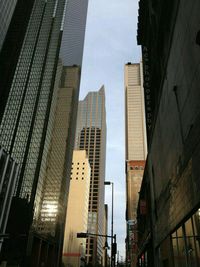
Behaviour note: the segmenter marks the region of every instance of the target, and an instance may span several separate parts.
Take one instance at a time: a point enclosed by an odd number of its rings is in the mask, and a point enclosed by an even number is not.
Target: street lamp
[[[114,202],[114,183],[109,181],[105,181],[104,184],[105,185],[112,185],[112,203],[111,218],[111,267],[115,267],[115,255],[113,247],[114,246],[113,243],[113,236],[114,238],[113,233],[113,218]],[[116,243],[116,240],[115,241]]]

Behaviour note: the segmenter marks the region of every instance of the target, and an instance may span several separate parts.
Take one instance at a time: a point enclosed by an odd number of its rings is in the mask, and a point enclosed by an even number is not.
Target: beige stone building
[[[126,160],[145,160],[147,155],[146,132],[145,117],[144,100],[144,96],[142,74],[142,63],[137,63],[133,64],[129,63],[125,65],[125,104],[126,138]]]
[[[79,101],[77,120],[76,137],[75,148],[78,149],[87,151],[88,156],[91,168],[90,190],[88,220],[88,232],[95,234],[104,234],[104,194],[105,188],[104,184],[105,176],[106,143],[106,121],[105,98],[105,90],[103,85],[99,91],[88,93],[84,100]],[[89,237],[86,242],[87,258],[87,263],[97,266],[98,264],[102,264],[103,260],[103,254],[104,238],[100,237]]]
[[[85,150],[74,150],[73,157],[70,182],[70,186],[68,200],[66,219],[65,231],[64,235],[63,258],[63,263],[65,267],[76,267],[83,266],[85,257],[86,245],[86,239],[82,238],[77,238],[77,232],[87,232],[88,212],[89,197],[90,177],[90,166],[88,158]]]
[[[125,119],[126,123],[125,127],[126,133],[126,164],[127,186],[127,220],[135,220],[138,200],[138,193],[140,189],[147,152],[146,135],[145,116],[144,101],[144,97],[142,75],[142,63],[137,63],[133,64],[129,63],[125,65]]]
[[[126,139],[125,137],[126,145],[126,209],[127,231],[127,240],[126,244],[127,258],[131,265],[132,266],[136,266],[137,239],[137,235],[135,231],[137,228],[137,210],[139,195],[140,188],[144,170],[147,153],[146,132],[145,118],[144,99],[143,85],[142,74],[142,63],[137,63],[133,64],[129,63],[125,65],[125,125]]]

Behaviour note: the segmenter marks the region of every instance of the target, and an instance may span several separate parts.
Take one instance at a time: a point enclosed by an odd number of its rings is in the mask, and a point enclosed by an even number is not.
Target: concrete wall
[[[89,193],[90,179],[90,167],[87,155],[85,150],[79,151],[74,149],[73,158],[73,162],[71,172],[70,185],[67,210],[65,230],[64,236],[63,257],[63,262],[64,266],[68,266],[79,267],[80,263],[81,256],[85,257],[86,242],[86,238],[77,239],[77,233],[83,232],[87,232],[88,214]]]
[[[196,44],[196,37],[197,33],[200,29],[200,15],[199,17],[200,4],[199,0],[189,1],[185,0],[181,0],[177,16],[177,19],[174,31],[172,44],[169,57],[165,79],[163,85],[159,108],[149,155],[148,167],[154,181],[155,196],[157,212],[157,221],[156,228],[157,238],[156,243],[157,245],[194,209],[200,207],[200,181],[199,177],[200,173],[200,166],[199,162],[200,156],[200,62],[200,46]]]

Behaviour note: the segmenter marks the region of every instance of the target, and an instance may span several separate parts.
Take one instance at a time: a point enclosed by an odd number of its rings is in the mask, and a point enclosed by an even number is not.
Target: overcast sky
[[[141,58],[140,47],[137,46],[136,38],[137,30],[138,6],[138,0],[89,0],[84,52],[82,72],[80,99],[83,99],[89,91],[98,91],[102,85],[105,85],[107,121],[107,148],[106,171],[106,180],[114,181],[114,231],[117,235],[117,240],[119,253],[124,259],[125,253],[125,237],[126,233],[125,214],[125,149],[124,94],[124,65],[128,62],[139,62]],[[109,216],[111,211],[111,187],[106,185],[106,201],[109,205]],[[110,217],[108,223],[110,228]]]

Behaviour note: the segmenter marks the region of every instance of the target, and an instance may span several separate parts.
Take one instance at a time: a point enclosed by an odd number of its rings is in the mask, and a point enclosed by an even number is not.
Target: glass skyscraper
[[[71,66],[75,64],[79,66],[83,65],[82,64],[83,52],[85,33],[87,14],[88,4],[88,0],[68,0],[67,3],[65,18],[63,28],[62,42],[61,44],[60,57],[64,66]]]
[[[1,86],[0,95],[0,123],[1,123],[6,104],[9,94],[16,69],[21,50],[26,32],[30,17],[33,6],[35,0],[1,0],[0,3],[0,88]]]
[[[0,145],[17,161],[19,168],[19,173],[14,194],[14,200],[18,199],[26,201],[29,211],[27,215],[32,226],[30,231],[36,231],[37,219],[41,218],[41,201],[47,196],[46,192],[48,179],[46,179],[48,154],[51,146],[56,104],[59,85],[62,69],[62,63],[58,63],[59,55],[64,62],[68,65],[81,64],[82,60],[83,47],[88,0],[83,1],[73,0],[33,0],[27,1],[23,0],[16,3],[16,8],[21,3],[16,17],[11,15],[16,13],[17,9],[10,11],[10,20],[13,24],[13,18],[22,19],[19,15],[21,11],[26,19],[26,27],[23,28],[23,36],[19,35],[21,42],[17,49],[14,59],[14,68],[9,64],[8,72],[12,70],[13,75],[9,77],[10,86],[7,90],[8,94],[5,98],[5,110],[3,107],[0,119]],[[70,156],[64,155],[69,166]],[[70,130],[70,136],[75,135],[75,130]],[[10,33],[12,37],[15,28],[14,25]],[[37,266],[37,259],[34,259],[33,266]],[[73,115],[74,122],[69,125],[71,126],[76,123],[76,119]],[[72,100],[78,103],[78,92],[76,98]],[[4,79],[3,91],[5,86],[7,80]],[[5,38],[12,41],[15,39],[8,39],[8,32]],[[9,2],[1,1],[6,6]],[[5,54],[1,59],[4,64]],[[48,267],[53,261],[49,259]],[[16,30],[19,31],[18,25],[16,22]],[[30,246],[27,252],[31,253]],[[73,106],[77,109],[77,103]],[[76,59],[72,56],[76,54]],[[19,247],[16,243],[14,247]],[[52,243],[53,248],[56,244]],[[73,42],[69,43],[72,38]],[[51,190],[55,190],[52,186]],[[61,44],[62,48],[60,52]]]
[[[65,0],[53,1],[35,1],[25,38],[18,62],[2,122],[0,126],[0,143],[16,160],[19,164],[20,174],[18,178],[18,185],[16,191],[16,195],[34,201],[35,192],[37,186],[42,187],[42,181],[37,181],[41,165],[42,154],[46,135],[47,124],[50,110],[53,93],[55,76],[62,33],[61,28],[63,21],[65,6]]]
[[[88,222],[88,232],[98,234],[103,234],[104,228],[104,191],[105,169],[106,147],[106,120],[105,101],[105,97],[104,86],[97,92],[92,92],[88,93],[84,100],[80,101],[79,102],[77,124],[75,149],[86,150],[91,168],[90,189],[89,199]],[[87,263],[92,263],[95,267],[98,261],[99,263],[103,256],[103,239],[99,238],[89,237],[86,244],[86,255],[92,255],[87,257]]]
[[[53,0],[47,1],[35,0],[29,20],[20,53],[17,62],[16,67],[11,84],[10,90],[5,109],[0,126],[0,145],[17,161],[19,168],[19,173],[14,194],[13,203],[16,203],[14,211],[10,213],[10,218],[17,220],[23,210],[24,223],[16,224],[7,229],[10,232],[14,231],[17,234],[21,235],[22,228],[27,229],[26,237],[23,241],[19,240],[7,240],[5,244],[4,254],[3,258],[8,260],[17,264],[21,262],[22,266],[28,266],[27,260],[24,256],[25,244],[24,240],[28,237],[28,227],[31,223],[32,213],[37,211],[43,188],[44,176],[40,173],[44,173],[48,146],[51,137],[48,133],[48,123],[56,93],[54,88],[58,87],[55,81],[59,81],[59,76],[56,80],[56,73],[61,42],[62,32],[66,6],[66,0]],[[20,204],[20,199],[26,201],[26,207]],[[12,249],[14,243],[16,250]],[[18,224],[20,228],[15,228]],[[19,246],[23,243],[23,248]],[[18,214],[14,212],[18,210]]]
[[[17,175],[18,171],[18,166],[14,160],[3,150],[0,145],[0,196],[1,194],[0,203],[0,231],[1,235],[4,235],[6,236],[6,230],[8,218],[9,213],[14,189]],[[4,238],[1,237],[0,247],[0,251],[1,253],[2,242]]]
[[[17,1],[18,0],[1,0],[0,3],[0,52],[5,38],[6,36],[7,31],[9,27],[12,17]]]
[[[49,234],[54,237],[56,236],[56,226],[64,221],[70,179],[71,167],[71,159],[68,163],[68,158],[72,156],[74,142],[77,111],[80,79],[80,68],[76,66],[72,66],[70,67],[63,67],[62,74],[58,91],[55,111],[51,141],[47,157],[47,167],[44,174],[44,183],[42,195],[40,206],[39,211],[39,218],[38,223],[36,220],[36,226],[39,232],[42,233]],[[68,171],[68,164],[70,168]]]

